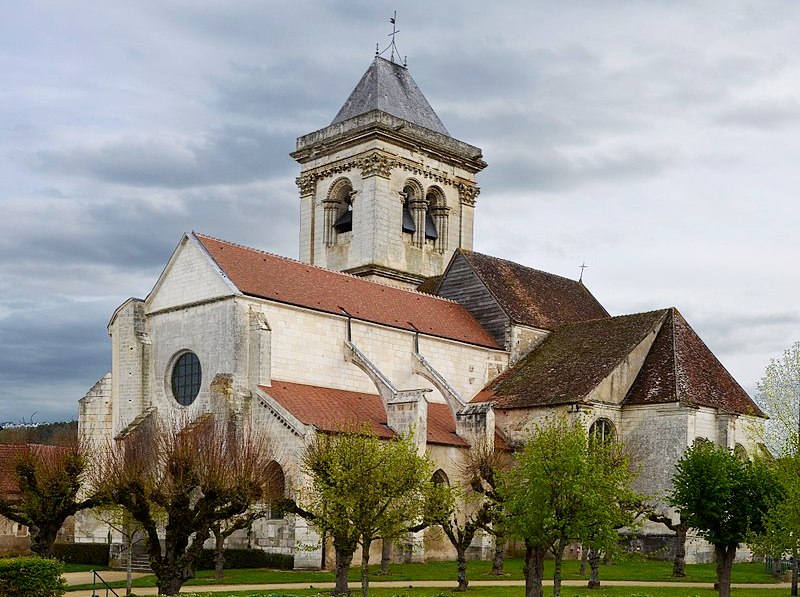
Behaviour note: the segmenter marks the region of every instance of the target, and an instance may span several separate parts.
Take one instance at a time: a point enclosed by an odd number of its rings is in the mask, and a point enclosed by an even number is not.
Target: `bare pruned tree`
[[[70,446],[55,446],[33,445],[9,446],[10,452],[7,456],[7,473],[17,486],[0,497],[0,514],[29,528],[31,536],[31,551],[43,557],[52,557],[54,544],[59,530],[67,518],[80,510],[94,506],[93,498],[80,499],[79,493],[86,462],[84,454],[74,444]]]
[[[189,423],[160,423],[152,419],[145,420],[137,429],[104,450],[91,469],[88,486],[99,501],[124,507],[142,528],[145,534],[150,565],[156,576],[160,594],[173,595],[178,593],[182,584],[194,576],[195,565],[211,532],[212,525],[241,515],[255,504],[268,500],[271,494],[270,476],[265,473],[274,456],[269,443],[263,435],[245,427],[233,419],[222,421],[206,415]]]

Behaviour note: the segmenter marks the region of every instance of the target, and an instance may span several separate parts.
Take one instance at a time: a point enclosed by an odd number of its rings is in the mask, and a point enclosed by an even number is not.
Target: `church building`
[[[557,412],[579,419],[590,432],[622,439],[642,466],[637,489],[663,502],[678,458],[699,438],[749,453],[748,425],[758,423],[764,415],[701,340],[675,307],[629,315],[611,316],[583,283],[473,251],[473,232],[479,193],[475,176],[486,166],[480,149],[451,136],[405,67],[377,55],[330,125],[299,138],[291,155],[299,164],[300,261],[193,232],[183,236],[147,298],[126,300],[109,320],[113,368],[80,400],[79,427],[83,441],[117,442],[148,419],[192,419],[206,413],[239,415],[267,430],[279,448],[274,465],[283,480],[285,496],[294,496],[305,481],[299,462],[315,433],[334,431],[351,422],[365,423],[381,438],[410,432],[420,451],[429,452],[440,478],[457,482],[459,454],[478,442],[508,450],[522,444],[534,423]],[[255,548],[294,554],[296,567],[323,566],[323,549],[297,549],[318,544],[318,535],[302,518],[278,514],[256,523],[249,539]],[[109,529],[84,512],[76,520],[76,541],[104,541]],[[419,541],[410,557],[421,560],[453,556],[444,543]],[[482,535],[473,546],[476,555],[490,553],[491,537]],[[645,528],[644,533],[668,533],[661,525]]]

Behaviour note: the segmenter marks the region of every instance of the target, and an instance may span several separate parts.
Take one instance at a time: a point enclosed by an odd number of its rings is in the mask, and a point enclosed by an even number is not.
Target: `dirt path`
[[[253,591],[275,591],[310,588],[321,589],[330,589],[335,586],[332,582],[309,584],[297,583],[244,584],[234,585],[187,586],[182,589],[182,593],[199,592]],[[602,586],[661,587],[675,586],[689,588],[713,588],[713,583],[685,582],[609,581],[602,581]],[[455,589],[456,583],[451,581],[370,581],[370,587],[404,588],[423,587]],[[524,580],[470,580],[470,586],[501,586],[505,587],[524,586]],[[747,584],[733,583],[732,588],[790,588],[789,583],[763,584]],[[93,597],[91,590],[68,591],[67,597]],[[133,589],[137,596],[146,595],[157,595],[156,588],[140,588]],[[586,580],[563,580],[561,586],[585,587]],[[89,580],[80,582],[91,582],[91,575],[87,573],[71,573],[65,576],[84,574],[89,575]],[[111,580],[110,575],[115,573],[105,572],[102,576],[107,580]],[[543,586],[552,586],[552,580],[544,580]],[[124,580],[126,574],[121,571],[121,579],[114,577],[114,580]],[[125,590],[116,589],[118,594],[123,595]],[[80,584],[69,579],[70,584]],[[357,582],[350,585],[356,586]],[[104,590],[100,595],[105,595]]]

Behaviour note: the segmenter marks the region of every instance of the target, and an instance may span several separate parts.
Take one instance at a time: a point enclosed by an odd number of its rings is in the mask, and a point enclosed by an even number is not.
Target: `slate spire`
[[[357,116],[377,109],[427,129],[449,136],[449,133],[411,76],[407,68],[378,56],[377,55],[334,119],[331,124],[336,124]]]

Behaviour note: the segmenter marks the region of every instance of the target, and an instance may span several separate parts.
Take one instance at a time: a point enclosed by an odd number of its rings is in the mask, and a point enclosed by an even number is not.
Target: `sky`
[[[478,175],[475,250],[576,279],[584,262],[583,281],[612,315],[676,306],[742,386],[753,395],[768,363],[800,337],[798,226],[800,218],[800,3],[790,0],[667,0],[453,1],[389,3],[384,1],[144,0],[117,2],[32,0],[5,5],[0,26],[0,389],[0,422],[42,422],[77,418],[77,401],[110,367],[110,341],[105,328],[115,308],[129,297],[146,297],[183,233],[193,230],[291,257],[298,255],[299,198],[294,180],[300,169],[289,156],[297,137],[327,126],[373,59],[376,43],[386,47],[393,10],[397,10],[397,43],[413,77],[453,137],[482,148],[488,167]]]

